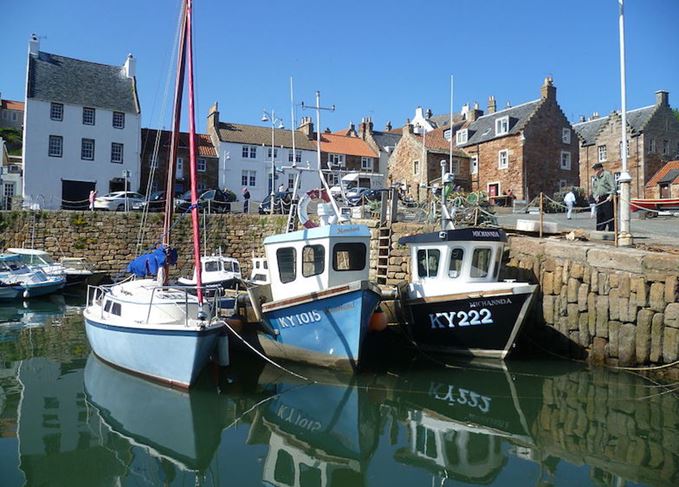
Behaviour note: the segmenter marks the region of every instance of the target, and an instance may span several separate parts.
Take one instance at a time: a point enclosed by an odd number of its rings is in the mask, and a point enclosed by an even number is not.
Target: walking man
[[[572,189],[565,195],[564,200],[564,202],[567,208],[567,219],[570,220],[572,216],[572,212],[574,205],[576,201],[576,198],[574,193]]]
[[[597,210],[596,229],[600,231],[607,230],[614,231],[613,212],[613,195],[616,190],[614,178],[610,172],[605,171],[601,163],[595,163],[592,167],[595,171],[592,184],[592,194],[597,205]]]

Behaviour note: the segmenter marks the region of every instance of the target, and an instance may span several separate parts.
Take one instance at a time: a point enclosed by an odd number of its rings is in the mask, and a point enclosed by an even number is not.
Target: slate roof
[[[679,184],[679,159],[674,161],[670,161],[666,164],[650,179],[646,185],[647,188],[651,188],[661,183]]]
[[[573,124],[574,129],[582,141],[583,146],[593,145],[599,132],[609,120],[610,115],[589,121]],[[640,133],[655,111],[656,105],[649,106],[627,111],[627,115],[626,120],[633,134]],[[616,110],[614,113],[619,114]]]
[[[502,137],[515,134],[522,130],[525,124],[542,102],[542,99],[532,101],[511,107],[489,114],[481,116],[475,121],[469,123],[466,128],[468,129],[468,142],[459,146],[464,147],[489,141],[498,137]],[[509,117],[509,128],[508,133],[497,136],[495,134],[495,120],[507,116]]]
[[[443,114],[433,116],[428,119],[434,126],[439,128],[442,127],[446,127],[450,125],[450,114],[449,113]],[[460,122],[464,121],[462,117],[459,113],[453,113],[453,123],[454,125]]]
[[[327,153],[343,154],[356,156],[371,157],[378,157],[378,155],[365,141],[360,138],[340,135],[329,133],[321,133],[321,151]]]
[[[37,56],[29,56],[28,97],[45,101],[51,101],[123,112],[128,113],[140,113],[140,108],[134,79],[128,78],[125,74],[123,66],[114,66],[95,63],[61,56],[40,51]]]
[[[218,157],[216,149],[212,144],[210,137],[206,134],[196,134],[197,144],[197,155],[201,157],[209,157],[214,158]],[[156,129],[142,128],[141,135],[142,139],[142,149],[147,152],[152,151],[159,131]],[[160,146],[164,147],[169,147],[171,142],[171,131],[161,130]],[[179,137],[179,147],[183,149],[188,149],[189,135],[187,132],[180,132]]]
[[[219,140],[225,142],[258,145],[271,146],[271,127],[249,125],[226,122],[219,122]],[[274,129],[274,142],[276,147],[292,148],[292,140],[291,131],[286,129]],[[304,133],[300,131],[294,131],[295,148],[301,150],[316,150],[316,146],[313,141],[310,141]]]
[[[398,143],[402,136],[402,130],[395,133],[391,132],[384,132],[374,131],[372,135],[376,143],[377,143],[381,150],[385,150],[385,147],[390,147],[393,149]]]
[[[444,132],[448,130],[448,127],[444,126],[433,130],[426,133],[426,138],[425,142],[427,151],[447,155],[450,153],[450,143],[444,136]],[[466,153],[459,149],[453,143],[453,156],[469,158],[469,157]],[[418,134],[413,135],[421,141],[422,136]]]

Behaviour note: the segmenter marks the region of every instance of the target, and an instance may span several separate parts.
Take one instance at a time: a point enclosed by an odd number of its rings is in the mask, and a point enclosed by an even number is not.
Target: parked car
[[[279,192],[274,195],[274,213],[278,214],[282,214],[287,213],[290,207],[291,197],[291,193],[286,191],[287,192]],[[269,214],[271,211],[270,203],[271,205],[271,195],[268,195],[260,204],[258,210],[260,214]]]
[[[141,204],[145,199],[144,195],[136,192],[126,191],[119,191],[115,192],[112,192],[100,197],[95,198],[94,203],[94,210],[120,211],[124,211],[127,204],[127,209],[131,209],[136,205]]]
[[[165,210],[166,195],[166,191],[157,191],[150,194],[149,198],[137,204],[133,205],[132,209],[134,210],[154,212],[161,212]]]
[[[202,193],[198,199],[198,205],[199,209],[217,213],[223,213],[230,212],[231,208],[230,203],[236,200],[235,195],[231,192],[227,192],[217,189],[211,189]],[[191,191],[189,190],[175,200],[176,208],[176,212],[186,212],[191,204]]]
[[[381,201],[382,196],[381,196],[383,192],[390,191],[387,189],[363,189],[351,196],[347,196],[346,200],[347,206],[359,206],[363,204],[375,201]]]

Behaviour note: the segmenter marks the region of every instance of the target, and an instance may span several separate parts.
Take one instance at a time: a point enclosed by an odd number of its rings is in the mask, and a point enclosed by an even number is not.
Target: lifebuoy
[[[313,189],[304,194],[300,199],[298,205],[298,217],[301,224],[306,228],[314,228],[319,226],[308,218],[307,207],[312,200],[320,200],[326,203],[331,202],[330,197],[325,189]]]

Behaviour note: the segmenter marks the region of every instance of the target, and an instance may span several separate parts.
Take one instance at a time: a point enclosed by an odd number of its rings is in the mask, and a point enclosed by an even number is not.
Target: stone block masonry
[[[657,253],[631,249],[617,249],[608,245],[514,236],[510,238],[501,277],[539,283],[541,287],[531,322],[525,333],[530,339],[525,344],[535,343],[548,350],[575,358],[585,358],[593,362],[624,366],[663,365],[679,360],[679,254]],[[151,248],[161,238],[162,214],[149,214],[141,247],[136,245],[142,215],[137,213],[122,214],[97,212],[2,212],[0,216],[0,248],[30,246],[44,249],[56,258],[63,256],[86,257],[100,269],[113,274],[124,271],[128,262],[142,251]],[[251,256],[263,256],[262,239],[285,229],[286,216],[232,215],[206,216],[202,236],[207,253],[215,252],[221,247],[223,254],[240,259],[244,276],[249,276]],[[398,244],[398,239],[404,235],[437,230],[433,225],[395,223],[392,227],[391,251],[387,273],[387,286],[409,278],[410,258],[407,247]],[[173,228],[173,242],[180,255],[177,268],[171,270],[172,278],[192,273],[191,219],[184,215]],[[373,237],[371,244],[371,279],[375,277],[378,227],[376,221],[363,221],[370,227]]]

